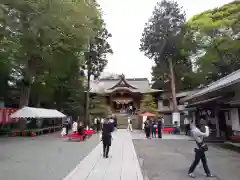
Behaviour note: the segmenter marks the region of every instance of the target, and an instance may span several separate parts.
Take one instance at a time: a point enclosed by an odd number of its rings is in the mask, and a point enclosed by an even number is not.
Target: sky
[[[151,81],[151,68],[153,64],[153,61],[144,56],[144,53],[139,51],[140,43],[141,36],[144,28],[144,25],[148,20],[151,15],[153,10],[156,3],[162,0],[98,0],[104,14],[104,18],[108,30],[113,36],[108,40],[113,50],[113,55],[108,55],[108,64],[105,70],[105,72],[120,74],[124,74],[128,78],[147,78]],[[206,10],[214,8],[233,1],[234,0],[176,0],[183,8],[186,12],[187,18],[188,19],[194,15],[202,12]]]

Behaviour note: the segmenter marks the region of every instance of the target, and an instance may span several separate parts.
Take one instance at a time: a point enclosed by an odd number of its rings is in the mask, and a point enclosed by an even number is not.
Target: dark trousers
[[[152,132],[152,137],[155,137],[156,139],[156,128],[152,128],[151,134]]]
[[[196,149],[195,150],[195,158],[191,166],[190,167],[188,172],[189,174],[194,172],[195,169],[198,164],[199,164],[200,160],[202,161],[203,167],[206,174],[210,174],[210,171],[208,167],[207,161],[204,150]]]
[[[162,138],[162,133],[161,128],[158,128],[158,138]]]
[[[187,124],[185,126],[185,135],[190,135],[190,126],[191,125]]]
[[[108,157],[109,149],[110,149],[110,145],[107,143],[103,143],[103,157]]]
[[[68,135],[69,128],[70,127],[66,126],[66,134]]]
[[[150,128],[145,128],[145,133],[147,138],[150,138]]]

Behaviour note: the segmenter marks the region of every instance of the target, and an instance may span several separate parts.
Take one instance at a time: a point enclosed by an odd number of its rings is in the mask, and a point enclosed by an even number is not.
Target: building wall
[[[158,109],[161,113],[161,111],[166,111],[164,112],[169,111],[170,113],[173,109],[173,105],[172,101],[169,101],[169,106],[165,106],[164,107],[163,100],[158,100],[157,107],[158,105]],[[178,107],[179,111],[183,111],[185,106],[183,105],[178,105]]]
[[[231,120],[232,130],[235,131],[240,131],[239,112],[237,108],[233,108],[235,109],[231,109],[230,112]]]
[[[164,124],[167,126],[169,125],[173,125],[172,118],[172,113],[173,107],[172,103],[173,104],[171,100],[169,102],[169,106],[164,106],[163,99],[159,99],[161,100],[158,100],[157,106],[159,113],[163,116],[164,120]],[[181,112],[180,117],[180,125],[181,127],[184,123],[184,116],[183,112],[185,108],[185,106],[183,105],[178,105],[178,110]]]
[[[4,101],[1,101],[0,99],[0,108],[4,108],[5,106]]]

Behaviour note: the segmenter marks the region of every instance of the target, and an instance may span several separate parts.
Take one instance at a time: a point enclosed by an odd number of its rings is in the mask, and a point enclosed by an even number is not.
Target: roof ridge
[[[209,87],[215,84],[216,84],[221,81],[228,78],[229,77],[237,73],[240,73],[240,69],[237,70],[219,79],[218,80],[211,83],[206,86]],[[204,88],[203,87],[203,89],[204,89]]]

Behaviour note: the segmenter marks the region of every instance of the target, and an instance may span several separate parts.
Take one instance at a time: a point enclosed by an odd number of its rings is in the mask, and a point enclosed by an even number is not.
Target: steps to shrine
[[[137,119],[137,115],[130,115],[126,113],[116,113],[114,114],[117,118],[118,124],[118,129],[126,129],[128,125],[128,117],[130,117],[132,119],[133,123],[133,128],[137,129],[136,128],[138,127],[134,124],[138,124],[136,123]]]

